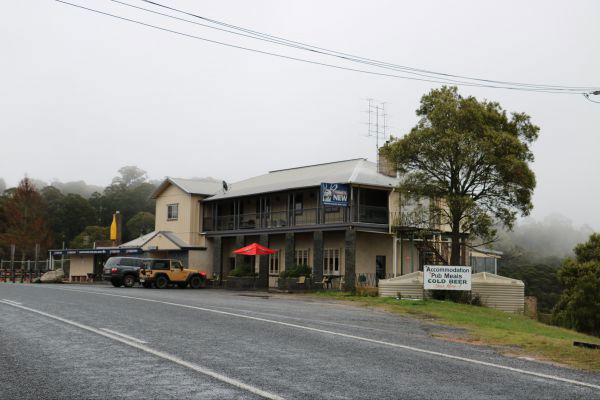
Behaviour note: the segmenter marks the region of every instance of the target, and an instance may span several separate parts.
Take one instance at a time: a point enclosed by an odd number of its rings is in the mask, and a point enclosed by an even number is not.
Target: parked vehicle
[[[191,269],[184,268],[180,261],[176,260],[162,259],[145,260],[144,267],[139,272],[139,279],[144,287],[155,287],[160,289],[164,289],[171,285],[176,285],[180,288],[190,287],[196,289],[204,287],[206,282],[206,273]]]
[[[103,268],[103,279],[111,282],[116,287],[124,286],[126,287],[130,287],[134,286],[136,282],[139,282],[139,271],[144,265],[145,259],[132,257],[111,257],[106,262]]]

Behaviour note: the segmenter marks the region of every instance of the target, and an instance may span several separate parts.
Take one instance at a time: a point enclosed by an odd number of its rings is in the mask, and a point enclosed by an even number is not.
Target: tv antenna
[[[382,146],[388,138],[388,131],[386,107],[387,102],[383,101],[379,101],[369,98],[368,100],[368,110],[366,111],[368,114],[368,130],[366,136],[375,138],[377,155],[379,154],[380,142]]]

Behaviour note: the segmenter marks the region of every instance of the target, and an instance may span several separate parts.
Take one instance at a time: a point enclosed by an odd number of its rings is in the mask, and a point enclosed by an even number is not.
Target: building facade
[[[397,189],[401,179],[364,158],[273,171],[232,184],[210,179],[190,179],[166,178],[152,194],[156,202],[155,231],[119,246],[120,251],[134,251],[142,257],[177,258],[187,267],[204,271],[218,282],[223,282],[235,267],[256,268],[260,285],[274,287],[281,272],[296,265],[307,265],[312,271],[311,279],[317,283],[327,281],[334,287],[349,289],[355,286],[376,286],[378,280],[422,270],[423,264],[447,264],[450,259],[449,231],[430,217],[428,200],[418,201],[403,199]],[[276,254],[254,258],[242,255],[233,255],[234,250],[255,242],[275,250]],[[463,265],[468,265],[472,259],[464,241],[461,257]],[[85,268],[79,264],[76,270],[83,275]]]

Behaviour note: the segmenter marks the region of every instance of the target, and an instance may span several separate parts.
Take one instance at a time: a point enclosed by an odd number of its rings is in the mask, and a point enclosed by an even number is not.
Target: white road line
[[[141,340],[125,334],[106,328],[99,328],[102,330],[108,332],[112,334],[117,335],[134,342],[142,344],[147,344],[148,342]]]
[[[362,341],[431,355],[465,362],[509,371],[566,383],[587,387],[600,390],[600,385],[564,378],[559,376],[546,374],[502,365],[454,355],[414,347],[348,334],[295,324],[229,312],[207,308],[145,298],[92,291],[57,288],[52,287],[52,289],[87,293],[91,293],[99,295],[123,298],[156,303],[203,311],[274,324],[294,328]]]
[[[277,395],[244,383],[236,379],[228,377],[193,363],[184,360],[176,356],[157,350],[151,348],[140,343],[126,339],[108,332],[54,315],[41,311],[27,307],[2,300],[0,303],[2,303],[38,314],[64,323],[108,338],[151,354],[200,373],[214,378],[218,380],[270,400],[283,400],[283,398]]]
[[[2,299],[3,301],[18,305],[19,305],[23,304],[12,300],[6,299]]]

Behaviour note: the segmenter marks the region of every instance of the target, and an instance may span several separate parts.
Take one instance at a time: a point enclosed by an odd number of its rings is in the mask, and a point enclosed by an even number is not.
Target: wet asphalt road
[[[20,285],[0,284],[0,399],[139,399],[250,399],[264,397],[294,399],[324,398],[391,399],[409,398],[496,399],[600,399],[600,375],[521,359],[504,357],[489,348],[434,339],[433,334],[460,335],[459,331],[420,321],[341,303],[289,296],[209,290],[173,289],[165,290],[114,288],[110,286],[58,285]],[[502,366],[550,376],[542,377],[496,366]],[[597,386],[589,387],[558,379],[568,379]]]

